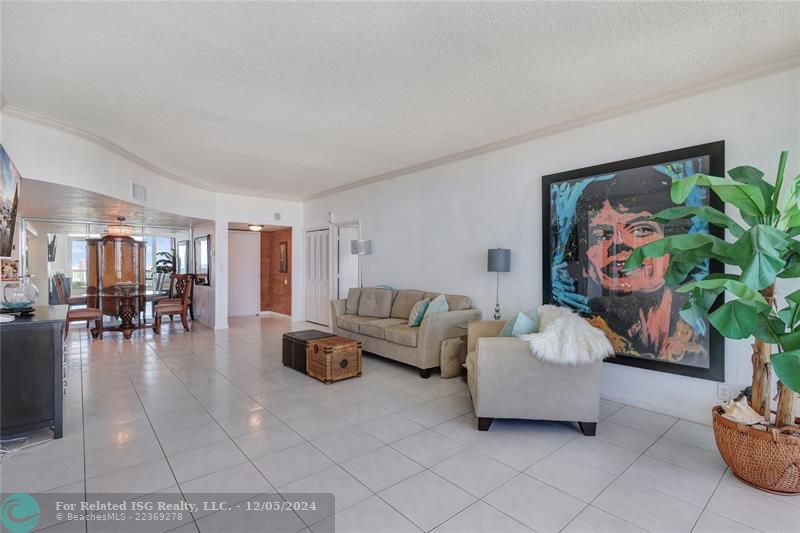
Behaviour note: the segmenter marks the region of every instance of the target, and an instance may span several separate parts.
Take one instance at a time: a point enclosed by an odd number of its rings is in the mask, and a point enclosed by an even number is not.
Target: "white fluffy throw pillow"
[[[540,332],[520,336],[521,339],[529,343],[531,353],[543,361],[563,365],[576,365],[592,363],[601,361],[613,355],[613,348],[606,336],[601,330],[591,325],[582,317],[568,308],[549,305],[539,306]]]

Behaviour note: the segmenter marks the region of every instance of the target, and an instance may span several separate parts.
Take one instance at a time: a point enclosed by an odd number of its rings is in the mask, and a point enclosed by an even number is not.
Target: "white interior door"
[[[228,294],[228,317],[258,315],[260,308],[260,234],[256,232],[230,231],[229,236]]]
[[[350,244],[352,240],[358,239],[358,225],[351,226],[342,226],[338,227],[337,253],[337,290],[339,299],[346,298],[350,288],[355,288],[359,287],[359,256],[355,255],[351,253]]]
[[[330,277],[329,230],[310,231],[306,235],[306,256],[307,260],[306,271],[306,320],[324,325],[328,325],[330,321],[329,303],[330,299]]]

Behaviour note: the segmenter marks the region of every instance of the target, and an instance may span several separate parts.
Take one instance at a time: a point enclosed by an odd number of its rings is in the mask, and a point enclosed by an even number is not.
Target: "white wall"
[[[213,221],[194,228],[194,235],[212,234],[212,247],[214,251],[211,287],[199,287],[196,293],[196,315],[201,322],[218,329],[227,328],[227,230],[229,222],[275,223],[293,227],[293,296],[292,307],[294,320],[301,320],[305,314],[302,287],[304,260],[302,239],[303,203],[217,193],[186,185],[153,172],[107,148],[55,125],[48,125],[18,117],[5,115],[0,117],[2,125],[2,142],[23,177],[82,188],[134,203],[139,203],[131,197],[131,180],[146,186],[149,193],[146,205],[152,208],[185,216]],[[280,213],[280,222],[275,221],[273,213]]]
[[[512,249],[512,272],[501,275],[501,302],[506,318],[542,302],[541,176],[563,171],[713,141],[726,140],[726,168],[748,163],[774,174],[780,149],[791,149],[791,177],[800,170],[800,70],[793,69],[573,130],[443,166],[368,185],[310,201],[305,204],[305,227],[324,225],[331,210],[338,220],[361,220],[363,238],[373,240],[373,255],[365,258],[365,283],[466,294],[472,297],[486,318],[491,316],[495,297],[495,277],[486,272],[486,249],[498,246]],[[603,378],[603,397],[707,422],[711,406],[716,403],[716,383],[606,363]],[[744,341],[726,343],[726,380],[738,386],[749,382],[749,345]]]

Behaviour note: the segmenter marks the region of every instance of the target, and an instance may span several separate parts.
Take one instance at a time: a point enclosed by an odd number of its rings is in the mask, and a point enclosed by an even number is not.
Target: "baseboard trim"
[[[291,320],[291,316],[279,313],[272,311],[259,311],[258,316],[270,317],[288,320]]]

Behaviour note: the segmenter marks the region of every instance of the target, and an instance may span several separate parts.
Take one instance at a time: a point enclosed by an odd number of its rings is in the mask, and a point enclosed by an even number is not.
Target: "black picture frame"
[[[288,273],[288,241],[281,241],[279,244],[279,273]]]
[[[700,157],[709,156],[709,175],[724,176],[725,168],[725,141],[712,142],[578,169],[542,176],[542,265],[543,303],[548,304],[553,302],[553,291],[551,275],[551,197],[552,185],[565,181],[618,172],[625,170]],[[725,382],[724,359],[724,339],[714,328],[709,326],[709,368],[698,367],[657,360],[619,354],[606,362],[719,382]],[[724,204],[713,192],[709,191],[709,205],[724,212]],[[711,273],[724,273],[724,265],[713,259],[709,265]],[[710,234],[724,239],[724,230],[712,225],[709,229]],[[725,301],[721,296],[712,308],[713,311]]]
[[[194,238],[193,241],[193,254],[195,281],[195,285],[211,286],[211,281],[210,270],[212,253],[211,252],[211,234]]]

